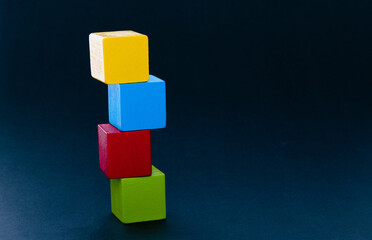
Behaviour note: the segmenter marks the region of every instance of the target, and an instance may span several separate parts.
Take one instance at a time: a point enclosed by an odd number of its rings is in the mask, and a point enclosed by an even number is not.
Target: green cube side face
[[[166,217],[165,181],[165,175],[152,165],[152,176],[116,179],[110,179],[111,193],[111,204],[112,212],[122,223],[131,223],[149,221],[165,219]]]

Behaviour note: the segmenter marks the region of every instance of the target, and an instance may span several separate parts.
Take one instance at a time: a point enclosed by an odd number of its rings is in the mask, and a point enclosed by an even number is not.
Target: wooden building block
[[[91,73],[92,77],[107,84],[118,84],[140,82],[148,81],[149,77],[148,42],[147,36],[133,31],[116,31],[112,32],[108,32],[90,33],[89,38]]]
[[[152,165],[152,175],[148,177],[125,178],[119,179],[110,179],[111,193],[111,204],[112,212],[122,223],[132,223],[157,220],[165,219],[166,217],[165,179],[165,175]]]
[[[99,153],[100,168],[109,179],[117,178],[122,178],[146,176],[151,175],[151,149],[150,130],[123,132],[120,131],[110,124],[98,124],[98,131]]]
[[[121,131],[130,131],[148,129],[164,128],[166,124],[166,86],[164,81],[152,75],[150,75],[149,81],[142,83],[122,84],[108,85],[109,111],[109,122]]]

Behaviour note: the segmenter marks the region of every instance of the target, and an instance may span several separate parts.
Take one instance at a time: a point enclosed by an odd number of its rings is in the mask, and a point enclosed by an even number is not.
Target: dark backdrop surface
[[[372,239],[372,116],[371,77],[372,8],[371,1],[251,1],[206,0],[200,1],[9,1],[1,0],[0,5],[0,124],[0,239],[282,239],[359,239]],[[167,221],[122,225],[110,212],[109,182],[99,169],[96,124],[108,122],[107,86],[90,77],[88,35],[92,32],[131,29],[148,35],[150,40],[150,72],[167,81],[167,128],[152,131],[153,163],[167,175]]]

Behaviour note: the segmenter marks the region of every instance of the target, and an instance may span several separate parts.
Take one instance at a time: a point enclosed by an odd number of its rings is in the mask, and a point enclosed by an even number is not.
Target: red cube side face
[[[150,130],[132,131],[122,132],[110,124],[99,124],[98,127],[99,153],[100,168],[109,179],[147,176],[151,176],[151,147]]]

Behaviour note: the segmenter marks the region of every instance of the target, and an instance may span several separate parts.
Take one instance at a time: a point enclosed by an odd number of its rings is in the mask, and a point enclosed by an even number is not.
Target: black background
[[[372,239],[372,115],[371,79],[372,5],[370,1],[230,1],[226,0],[176,1],[69,1],[2,1],[0,5],[0,92],[1,96],[0,173],[0,239],[285,239]],[[122,225],[110,212],[109,182],[99,168],[96,124],[108,122],[107,86],[90,77],[88,35],[92,32],[130,29],[149,35],[150,44],[150,72],[167,82],[167,128],[152,131],[153,164],[167,175],[167,221]]]

